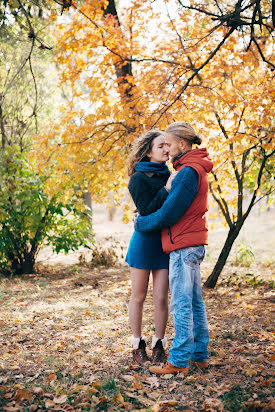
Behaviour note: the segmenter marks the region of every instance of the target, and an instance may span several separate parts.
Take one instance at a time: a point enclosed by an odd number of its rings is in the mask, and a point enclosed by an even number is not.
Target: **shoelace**
[[[145,351],[145,349],[137,349],[138,352],[139,350],[139,354],[142,360],[148,360],[148,357]]]
[[[162,369],[166,369],[164,368],[168,367],[168,362],[165,362],[161,367]]]

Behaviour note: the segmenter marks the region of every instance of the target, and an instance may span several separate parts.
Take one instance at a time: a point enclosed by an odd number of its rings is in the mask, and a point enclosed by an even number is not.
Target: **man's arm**
[[[167,198],[159,210],[147,216],[138,216],[135,221],[135,231],[145,232],[160,229],[174,225],[185,213],[196,196],[198,189],[198,176],[196,171],[190,167],[187,166],[180,171],[175,178],[172,184],[172,187]]]

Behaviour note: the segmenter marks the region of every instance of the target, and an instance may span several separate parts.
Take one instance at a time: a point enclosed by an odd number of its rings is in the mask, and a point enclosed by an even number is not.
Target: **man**
[[[189,369],[189,360],[201,368],[206,368],[208,364],[208,353],[207,348],[209,340],[208,326],[204,303],[202,298],[201,287],[200,264],[205,256],[204,246],[207,242],[207,223],[206,216],[208,208],[208,185],[207,174],[212,170],[213,166],[206,149],[192,149],[193,144],[201,145],[201,140],[188,122],[174,122],[166,130],[166,141],[174,168],[178,172],[173,180],[171,189],[167,198],[162,207],[158,211],[147,216],[138,216],[135,221],[135,230],[143,232],[162,229],[162,246],[165,253],[170,253],[169,276],[169,282],[171,295],[170,310],[174,318],[175,335],[167,363],[160,366],[150,366],[150,372],[159,374],[182,373],[187,374]]]

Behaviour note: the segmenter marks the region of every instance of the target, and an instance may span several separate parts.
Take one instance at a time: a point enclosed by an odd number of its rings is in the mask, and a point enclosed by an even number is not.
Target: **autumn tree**
[[[189,109],[199,120],[205,130],[209,130],[207,145],[214,163],[214,167],[210,181],[210,190],[213,200],[217,204],[225,225],[229,228],[228,234],[212,273],[204,284],[208,287],[214,287],[230,253],[233,244],[255,204],[265,197],[272,201],[275,189],[274,175],[275,169],[275,151],[272,103],[273,99],[273,77],[271,71],[251,53],[235,53],[234,49],[237,45],[232,38],[219,57],[217,64],[212,66],[200,79],[197,85],[197,92],[195,96],[189,95],[186,100]]]
[[[19,144],[21,151],[26,150],[30,143],[28,137],[38,132],[41,121],[48,115],[51,107],[47,105],[49,98],[53,93],[53,89],[44,83],[46,71],[51,76],[53,85],[56,77],[53,64],[49,70],[51,56],[50,51],[51,47],[46,44],[46,26],[48,25],[43,18],[41,9],[35,4],[31,7],[31,2],[25,9],[20,1],[8,2],[0,1],[0,42],[1,46],[0,81],[0,112],[1,144],[2,150],[13,144]],[[40,36],[36,36],[35,32],[39,32]]]
[[[32,273],[38,252],[44,245],[51,245],[56,252],[73,250],[92,241],[92,234],[89,223],[89,217],[86,212],[74,182],[67,184],[66,190],[70,197],[65,197],[58,189],[49,194],[46,189],[49,181],[55,177],[54,171],[49,177],[42,172],[38,174],[33,161],[28,158],[32,144],[32,136],[39,131],[41,126],[56,117],[55,109],[61,100],[56,87],[56,67],[50,60],[50,48],[46,46],[45,22],[38,6],[34,3],[33,7],[25,9],[20,2],[0,3],[0,116],[0,134],[1,138],[0,159],[0,274],[15,274]],[[37,34],[43,35],[43,41]],[[28,19],[24,25],[24,17]]]
[[[94,197],[102,201],[112,189],[115,193],[125,186],[125,161],[131,143],[137,135],[147,129],[157,126],[163,128],[172,121],[184,119],[193,123],[204,136],[216,136],[207,142],[216,163],[211,190],[230,229],[230,242],[234,240],[258,197],[273,191],[268,185],[268,172],[272,166],[273,143],[271,135],[269,104],[271,93],[272,16],[270,3],[253,1],[246,5],[241,1],[220,6],[218,2],[190,2],[190,7],[179,1],[166,3],[166,9],[157,9],[163,2],[147,2],[136,0],[127,6],[118,8],[114,1],[91,1],[83,3],[73,3],[64,22],[58,22],[54,33],[57,43],[56,60],[62,69],[61,82],[71,86],[72,98],[70,104],[63,108],[62,121],[56,125],[54,130],[46,130],[38,139],[40,161],[44,168],[49,158],[62,178],[58,183],[63,184],[69,179],[73,179],[86,187],[92,188]],[[250,206],[244,211],[243,202],[252,181],[258,182],[253,188]],[[233,243],[226,246],[219,260],[219,272],[223,266]],[[237,201],[232,193],[237,188]],[[263,92],[266,97],[266,104],[261,98]],[[246,85],[253,81],[253,89]]]

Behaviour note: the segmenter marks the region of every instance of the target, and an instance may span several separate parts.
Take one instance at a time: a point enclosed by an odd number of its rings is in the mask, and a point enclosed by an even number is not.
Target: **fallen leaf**
[[[186,382],[196,382],[196,378],[193,376],[187,376],[185,379]]]
[[[250,377],[255,376],[259,373],[254,369],[247,369],[246,372],[246,376]]]
[[[262,386],[266,387],[270,386],[273,380],[274,379],[270,378],[266,380],[263,380],[261,383]]]
[[[114,396],[113,401],[116,403],[120,404],[124,404],[124,399],[122,395],[120,394],[122,393],[118,393],[118,394]]]
[[[149,398],[155,400],[159,400],[159,399],[161,395],[160,396],[159,392],[155,391],[151,391],[153,392],[146,393]]]
[[[56,381],[57,380],[57,376],[54,374],[52,373],[48,375],[48,379],[52,382],[52,381]]]
[[[40,387],[34,387],[32,390],[32,392],[38,395],[42,395],[44,392],[42,388]]]
[[[216,411],[223,412],[224,410],[223,404],[221,400],[209,397],[204,400],[203,405],[202,405],[205,411],[210,411],[208,412]]]
[[[126,381],[127,382],[133,382],[135,379],[133,375],[122,375],[122,379]]]
[[[162,405],[174,406],[178,404],[179,402],[176,400],[172,400],[172,399],[170,400],[166,400],[161,402]]]
[[[155,376],[151,376],[153,377],[149,377],[143,380],[144,383],[146,383],[150,384],[151,388],[158,388],[160,385],[159,379]]]
[[[62,395],[55,397],[54,397],[53,401],[57,404],[61,404],[66,402],[67,400],[67,396],[66,394],[62,394]]]
[[[151,409],[152,412],[158,412],[163,411],[163,409],[162,405],[158,404],[156,404],[152,406]]]
[[[97,380],[97,377],[96,376],[92,374],[91,376],[90,374],[89,381],[91,383],[92,383]]]
[[[169,379],[175,376],[172,374],[166,374],[162,376],[164,377],[163,378],[168,380]]]
[[[33,395],[29,392],[24,389],[18,389],[15,395],[15,399],[20,402],[23,400],[31,400],[33,397]]]
[[[45,406],[47,409],[52,408],[54,408],[56,405],[56,403],[49,399],[45,401]]]
[[[15,412],[22,411],[22,408],[18,405],[19,406],[14,405],[16,406],[4,406],[3,409],[5,411],[11,412]]]

